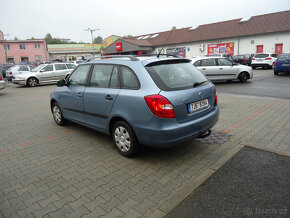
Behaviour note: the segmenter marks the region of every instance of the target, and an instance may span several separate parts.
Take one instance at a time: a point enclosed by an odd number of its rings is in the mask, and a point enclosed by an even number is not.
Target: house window
[[[21,44],[19,45],[20,49],[23,49],[21,50],[25,49],[26,49],[26,48],[25,44]]]
[[[4,44],[4,49],[6,50],[10,50],[10,44]]]
[[[42,56],[40,55],[36,56],[35,57],[36,62],[42,62]]]
[[[40,44],[34,44],[36,49],[40,49]]]

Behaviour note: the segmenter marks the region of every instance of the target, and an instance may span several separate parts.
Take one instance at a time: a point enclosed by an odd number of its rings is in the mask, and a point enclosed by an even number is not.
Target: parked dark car
[[[288,53],[280,55],[274,63],[273,66],[275,76],[276,75],[277,75],[281,72],[290,72],[290,53]]]
[[[251,54],[244,54],[242,55],[237,55],[233,56],[233,62],[245,65],[251,66],[251,63],[253,55]]]

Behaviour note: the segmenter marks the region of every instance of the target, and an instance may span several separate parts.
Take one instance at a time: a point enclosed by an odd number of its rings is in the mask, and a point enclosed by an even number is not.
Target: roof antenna
[[[172,31],[175,29],[172,28],[168,37],[162,46],[162,48],[159,52],[157,56],[158,59],[162,51],[165,44],[166,44],[172,33]]]

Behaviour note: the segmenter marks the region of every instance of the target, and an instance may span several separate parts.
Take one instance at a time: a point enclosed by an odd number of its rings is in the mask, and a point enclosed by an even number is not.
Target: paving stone
[[[101,204],[103,204],[107,202],[106,200],[99,196],[98,195],[95,199],[89,202],[84,204],[85,207],[90,211],[95,211],[93,210]]]
[[[83,218],[92,218],[101,217],[99,216],[103,215],[107,214],[107,212],[101,208],[99,207],[97,207],[93,210],[95,211],[93,211],[87,215],[84,215]]]

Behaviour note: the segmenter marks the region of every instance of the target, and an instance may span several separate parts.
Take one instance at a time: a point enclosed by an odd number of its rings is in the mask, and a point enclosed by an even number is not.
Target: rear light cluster
[[[271,57],[267,57],[267,58],[264,59],[266,60],[272,60],[272,58]]]
[[[275,60],[274,65],[275,66],[277,66],[277,62]]]
[[[3,79],[2,75],[0,73],[0,81],[4,80]]]
[[[155,115],[162,118],[175,118],[175,114],[174,111],[173,106],[168,99],[161,95],[149,95],[151,96],[146,96],[144,97],[147,104],[150,109],[154,115]]]
[[[217,97],[217,93],[216,88],[214,85],[215,96],[215,100],[214,105],[217,105],[217,101],[218,101]]]
[[[9,75],[12,75],[12,72],[9,72]]]
[[[252,60],[255,60],[255,58],[252,58]]]
[[[244,59],[243,58],[243,62],[246,62],[248,60]]]

